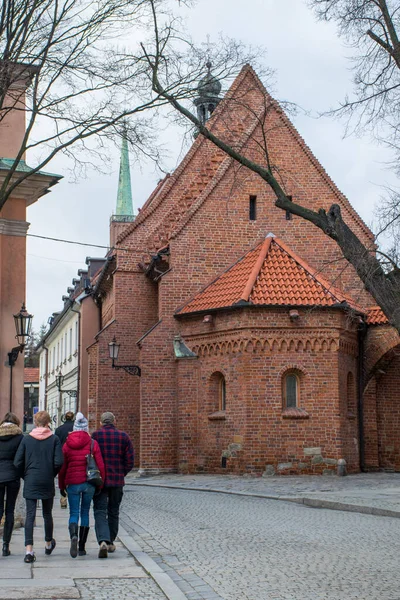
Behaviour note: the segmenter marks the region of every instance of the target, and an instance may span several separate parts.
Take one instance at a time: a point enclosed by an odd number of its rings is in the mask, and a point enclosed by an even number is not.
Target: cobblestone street
[[[400,596],[399,556],[400,552],[400,523],[398,519],[304,507],[289,502],[202,492],[137,486],[127,488],[124,499],[123,523],[125,528],[151,557],[162,566],[190,600],[243,600],[398,600]]]

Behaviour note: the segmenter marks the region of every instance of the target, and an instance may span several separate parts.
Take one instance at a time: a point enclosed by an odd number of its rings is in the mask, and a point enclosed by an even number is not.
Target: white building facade
[[[52,419],[54,428],[62,424],[62,417],[68,411],[77,412],[77,399],[79,392],[79,382],[80,350],[79,346],[80,332],[80,303],[73,301],[67,300],[66,305],[62,311],[54,316],[53,321],[39,349],[40,354],[39,399],[39,409],[48,411]],[[60,380],[55,379],[62,375],[61,386],[56,385]]]

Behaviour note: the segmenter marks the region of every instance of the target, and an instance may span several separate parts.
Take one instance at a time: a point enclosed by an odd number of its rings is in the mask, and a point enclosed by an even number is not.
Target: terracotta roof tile
[[[389,322],[386,316],[383,312],[381,308],[378,306],[373,306],[375,307],[370,307],[367,312],[367,324],[369,325],[373,325],[388,324]]]
[[[176,313],[183,314],[232,306],[240,302],[248,302],[252,305],[315,306],[331,306],[346,302],[351,306],[359,310],[353,300],[334,287],[289,248],[281,240],[271,235],[260,244],[250,251],[198,294]]]
[[[27,383],[34,383],[39,382],[39,368],[33,368],[25,367],[24,370],[24,382]]]

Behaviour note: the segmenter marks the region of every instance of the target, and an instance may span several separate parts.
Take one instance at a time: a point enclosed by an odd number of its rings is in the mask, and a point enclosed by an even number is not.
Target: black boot
[[[76,558],[78,553],[78,524],[76,523],[70,523],[69,526],[69,530],[71,542],[70,547],[70,554],[72,558]]]
[[[4,542],[2,548],[2,556],[5,557],[10,555],[11,553],[9,549],[9,543]]]
[[[86,555],[85,545],[88,537],[89,531],[90,528],[85,526],[80,526],[79,529],[79,537],[78,556],[82,556]]]

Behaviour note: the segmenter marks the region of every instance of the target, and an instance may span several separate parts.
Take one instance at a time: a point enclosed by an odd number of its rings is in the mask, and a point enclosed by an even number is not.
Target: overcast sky
[[[200,0],[192,11],[186,11],[188,28],[197,43],[205,42],[209,34],[212,42],[220,32],[249,44],[264,46],[267,51],[266,64],[276,71],[273,95],[280,100],[291,100],[313,114],[338,104],[345,94],[351,92],[350,51],[338,37],[334,25],[318,22],[303,0]],[[29,233],[107,246],[109,242],[109,218],[115,209],[118,179],[119,159],[117,150],[110,149],[110,162],[104,166],[104,175],[93,173],[85,180],[72,182],[68,172],[69,163],[60,155],[45,169],[65,176],[63,180],[28,210]],[[382,186],[394,181],[385,166],[390,157],[388,152],[374,144],[369,139],[343,138],[344,123],[326,118],[318,119],[300,114],[293,121],[306,142],[339,187],[367,223],[371,223],[374,204],[379,200]],[[38,329],[54,311],[60,310],[63,305],[61,298],[79,268],[85,268],[85,256],[104,256],[104,250],[60,243],[28,237],[27,250],[27,308],[34,316],[34,328]],[[160,177],[152,165],[131,164],[133,197],[135,212],[141,207]],[[180,133],[171,128],[169,169],[175,168],[181,145]]]

